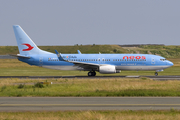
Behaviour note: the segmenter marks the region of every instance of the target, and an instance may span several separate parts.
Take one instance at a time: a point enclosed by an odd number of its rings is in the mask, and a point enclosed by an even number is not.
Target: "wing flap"
[[[76,66],[86,69],[90,69],[97,70],[98,69],[100,65],[99,64],[89,63],[84,62],[72,61],[67,61],[71,63],[72,63]]]

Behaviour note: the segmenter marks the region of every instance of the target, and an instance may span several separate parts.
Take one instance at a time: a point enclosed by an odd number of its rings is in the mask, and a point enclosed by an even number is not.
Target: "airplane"
[[[62,70],[72,70],[89,71],[87,76],[96,76],[96,72],[98,72],[102,74],[108,74],[119,73],[123,70],[127,70],[142,71],[146,70],[150,71],[155,71],[155,75],[157,76],[159,72],[174,65],[173,64],[172,62],[167,60],[163,57],[157,55],[145,54],[103,54],[99,52],[99,54],[85,54],[81,53],[78,49],[78,54],[62,54],[55,50],[55,53],[48,52],[43,50],[39,49],[36,45],[31,39],[19,25],[14,25],[13,27],[18,47],[19,51],[20,54],[14,55],[19,59],[17,60],[30,64],[28,65],[33,65],[51,69]]]

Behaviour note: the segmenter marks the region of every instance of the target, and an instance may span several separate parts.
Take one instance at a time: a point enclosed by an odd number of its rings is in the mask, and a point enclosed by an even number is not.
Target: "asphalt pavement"
[[[0,111],[55,111],[76,110],[161,110],[176,109],[180,109],[180,97],[0,97]]]

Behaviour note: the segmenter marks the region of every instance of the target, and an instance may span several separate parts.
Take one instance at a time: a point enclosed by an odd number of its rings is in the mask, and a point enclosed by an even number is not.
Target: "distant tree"
[[[114,49],[113,52],[116,53],[117,51],[117,49]]]

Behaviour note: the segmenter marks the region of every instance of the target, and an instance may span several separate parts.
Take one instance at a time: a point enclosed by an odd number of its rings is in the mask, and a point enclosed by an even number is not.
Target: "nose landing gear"
[[[158,70],[156,70],[155,75],[156,76],[158,76],[158,72],[160,72],[164,70],[162,69]]]
[[[89,73],[88,71],[88,76],[96,76],[96,72],[94,71],[90,71]]]
[[[158,76],[158,72],[155,72],[155,76]]]

